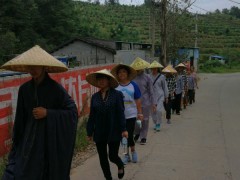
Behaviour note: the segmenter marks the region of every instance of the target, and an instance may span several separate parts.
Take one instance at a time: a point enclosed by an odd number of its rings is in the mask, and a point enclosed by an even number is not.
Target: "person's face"
[[[128,79],[128,71],[125,69],[122,69],[118,70],[118,77],[119,81],[126,80]]]
[[[137,73],[138,75],[143,73],[145,71],[143,70],[137,70]]]
[[[166,77],[169,77],[167,78],[171,77],[171,74],[170,73],[166,73]]]
[[[109,79],[106,77],[102,77],[97,79],[97,84],[100,89],[104,89],[109,87]]]
[[[31,66],[29,67],[29,71],[30,75],[34,78],[32,79],[37,79],[41,77],[43,75],[44,71],[44,67],[35,66]]]
[[[158,68],[152,68],[151,70],[153,74],[157,74],[158,72]]]

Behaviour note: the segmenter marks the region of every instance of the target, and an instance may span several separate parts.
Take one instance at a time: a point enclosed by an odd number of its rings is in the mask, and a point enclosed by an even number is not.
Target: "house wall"
[[[74,41],[74,42],[52,53],[53,56],[75,56],[77,57],[77,61],[79,61],[81,66],[98,64],[113,63],[114,61],[114,55],[112,52],[108,51],[107,50],[100,47],[94,46],[90,44],[80,41]]]
[[[114,58],[115,59],[114,62],[117,63],[121,63],[129,65],[138,57],[139,57],[145,60],[146,59],[146,55],[145,51],[141,50],[118,50],[117,53]]]

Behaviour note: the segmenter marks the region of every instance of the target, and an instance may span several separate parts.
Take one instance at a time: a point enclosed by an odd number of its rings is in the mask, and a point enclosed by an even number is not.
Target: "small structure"
[[[91,38],[75,38],[59,46],[50,52],[53,56],[67,64],[65,57],[75,57],[78,64],[83,66],[90,65],[98,64],[117,63],[131,64],[136,57],[140,57],[150,62],[151,44],[139,43],[128,42],[116,41],[106,40]]]
[[[185,48],[180,48],[178,51],[178,53],[180,57],[179,61],[182,62],[187,62],[185,63],[190,64],[190,67],[194,66],[197,71],[197,67],[199,58],[199,48],[193,47],[186,47],[188,48],[183,47]],[[173,65],[175,65],[179,63],[178,61],[176,64]]]
[[[117,52],[115,56],[115,62],[117,63],[121,63],[129,65],[138,57],[139,57],[145,60],[150,63],[151,61],[151,50],[152,46],[151,44],[143,43],[129,42],[117,41],[115,42],[116,46],[116,50]]]
[[[115,43],[112,41],[101,40],[89,38],[74,38],[59,46],[50,52],[53,56],[57,56],[64,57],[64,56],[71,57],[76,57],[76,61],[81,65],[87,65],[100,64],[113,63],[114,61],[114,56],[116,53]]]
[[[226,62],[224,57],[223,56],[215,55],[211,55],[209,58],[209,60],[218,60],[221,64],[225,64],[225,62]]]

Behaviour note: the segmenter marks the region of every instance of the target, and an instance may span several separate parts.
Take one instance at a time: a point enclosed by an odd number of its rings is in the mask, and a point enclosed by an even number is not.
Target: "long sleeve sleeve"
[[[168,99],[169,91],[167,83],[165,76],[162,81],[163,82],[162,86],[163,85],[164,96],[165,100],[167,97]]]
[[[63,88],[60,89],[62,95],[58,97],[62,102],[58,109],[47,109],[47,116],[46,123],[47,128],[46,132],[48,136],[47,137],[47,149],[49,161],[49,168],[51,172],[50,179],[67,179],[69,175],[76,137],[77,126],[78,120],[78,114],[76,105],[72,98],[68,94]]]
[[[151,105],[153,105],[157,104],[156,99],[154,93],[153,87],[153,83],[152,79],[148,76],[148,81],[147,79],[148,84],[149,92],[148,90],[149,95],[149,99],[151,103]]]
[[[123,96],[122,92],[119,91],[118,94],[117,99],[117,103],[118,117],[120,121],[121,131],[123,131],[121,132],[126,131],[126,121],[124,113],[124,107]]]
[[[91,100],[90,111],[89,118],[87,124],[86,131],[87,129],[87,136],[91,136],[89,137],[93,136],[95,125],[95,115],[93,105],[94,98],[93,96]]]

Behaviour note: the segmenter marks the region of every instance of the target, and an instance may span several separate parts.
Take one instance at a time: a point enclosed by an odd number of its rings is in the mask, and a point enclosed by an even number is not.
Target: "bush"
[[[205,62],[204,66],[205,68],[218,67],[225,66],[217,60],[209,60]]]

